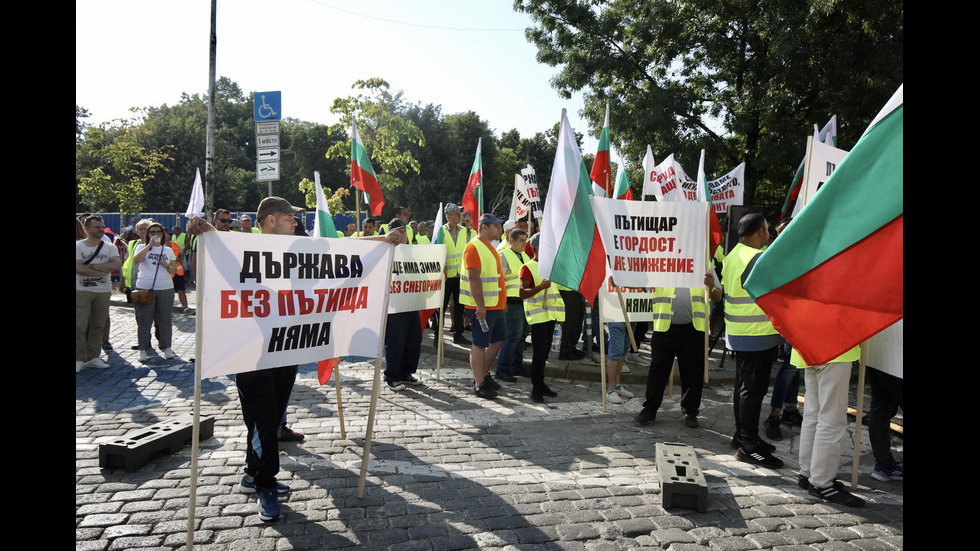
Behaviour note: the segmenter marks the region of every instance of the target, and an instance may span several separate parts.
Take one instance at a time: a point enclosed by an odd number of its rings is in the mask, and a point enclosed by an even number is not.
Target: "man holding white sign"
[[[293,311],[295,302],[300,302],[299,311],[315,303],[312,299],[295,299],[288,268],[280,261],[273,260],[271,251],[265,252],[266,272],[260,274],[258,267],[261,251],[253,250],[240,259],[231,247],[218,240],[211,240],[217,253],[207,250],[203,262],[204,274],[218,282],[218,292],[207,292],[202,300],[202,325],[220,340],[233,344],[230,352],[215,344],[215,351],[202,347],[202,372],[213,364],[221,366],[203,376],[236,372],[223,367],[227,363],[242,364],[239,353],[251,354],[268,348],[247,371],[237,371],[236,382],[247,432],[246,472],[238,487],[242,493],[258,493],[259,518],[267,522],[281,517],[278,495],[289,491],[289,487],[275,480],[279,471],[278,430],[297,372],[296,364],[271,367],[263,364],[263,356],[297,359],[299,351],[286,349],[303,347],[300,338],[293,338],[300,326],[274,327],[268,346],[262,342],[255,344],[250,336],[255,327],[297,317]],[[303,211],[279,197],[266,197],[258,206],[257,221],[262,235],[292,236],[297,223],[294,213]],[[298,249],[317,245],[313,240],[276,238],[284,241],[291,250],[284,252],[282,257],[299,258]],[[194,217],[187,224],[187,232],[194,235],[215,231],[214,227],[199,217]],[[282,282],[284,288],[279,290],[267,285],[256,289],[243,289],[257,283],[261,277]],[[228,242],[247,240],[265,248],[263,237],[240,238],[228,236]],[[220,286],[227,281],[241,284],[242,291],[231,285],[224,291]],[[322,266],[304,265],[294,272],[302,273]],[[234,341],[242,335],[249,339],[248,345]],[[379,236],[371,239],[385,241],[395,238]],[[211,302],[219,300],[222,306],[216,308]],[[343,269],[350,271],[347,257]],[[305,278],[304,283],[309,284],[316,278]],[[366,291],[357,298],[368,299]],[[353,303],[353,297],[348,296],[348,302]],[[223,334],[219,327],[228,328]],[[279,312],[272,314],[278,304]]]

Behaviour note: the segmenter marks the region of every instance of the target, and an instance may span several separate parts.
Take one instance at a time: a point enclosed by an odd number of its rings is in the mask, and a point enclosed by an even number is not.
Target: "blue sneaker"
[[[876,463],[872,476],[874,479],[881,481],[887,481],[894,480],[903,481],[903,468],[900,463],[896,462],[894,468],[888,469],[884,468],[881,463]]]
[[[251,479],[247,476],[243,476],[238,488],[240,493],[247,494],[252,494],[257,492],[257,488],[253,479]],[[290,491],[290,487],[283,483],[277,481],[276,486],[277,494],[285,494]]]
[[[278,500],[278,494],[275,488],[268,488],[259,492],[257,501],[260,519],[264,521],[271,521],[280,518],[281,514],[281,509]]]

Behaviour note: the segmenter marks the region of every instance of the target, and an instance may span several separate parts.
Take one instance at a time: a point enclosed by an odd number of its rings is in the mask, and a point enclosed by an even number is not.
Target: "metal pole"
[[[211,21],[209,75],[209,92],[206,140],[205,210],[205,216],[208,221],[212,221],[212,214],[214,210],[214,189],[215,179],[214,172],[215,150],[215,118],[216,82],[216,0],[211,0]]]

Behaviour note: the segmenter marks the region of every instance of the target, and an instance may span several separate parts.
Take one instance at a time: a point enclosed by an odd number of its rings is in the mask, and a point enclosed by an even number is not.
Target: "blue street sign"
[[[266,121],[281,120],[281,91],[269,91],[267,92],[255,92],[253,97],[254,101],[254,121]]]

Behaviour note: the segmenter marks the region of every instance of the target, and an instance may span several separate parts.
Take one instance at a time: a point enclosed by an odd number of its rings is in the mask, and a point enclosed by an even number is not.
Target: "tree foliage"
[[[814,123],[821,125],[835,113],[840,117],[841,147],[848,147],[903,80],[903,3],[899,0],[806,0],[798,3],[779,0],[576,0],[553,2],[545,0],[516,0],[514,9],[530,14],[536,25],[527,30],[527,38],[538,47],[538,60],[561,69],[551,84],[565,97],[582,90],[585,100],[584,112],[599,129],[607,102],[612,110],[611,139],[631,165],[637,166],[649,142],[658,159],[672,152],[692,170],[703,147],[707,152],[708,174],[720,173],[746,161],[746,202],[769,201],[786,190]],[[759,196],[754,196],[758,187],[775,187]]]

